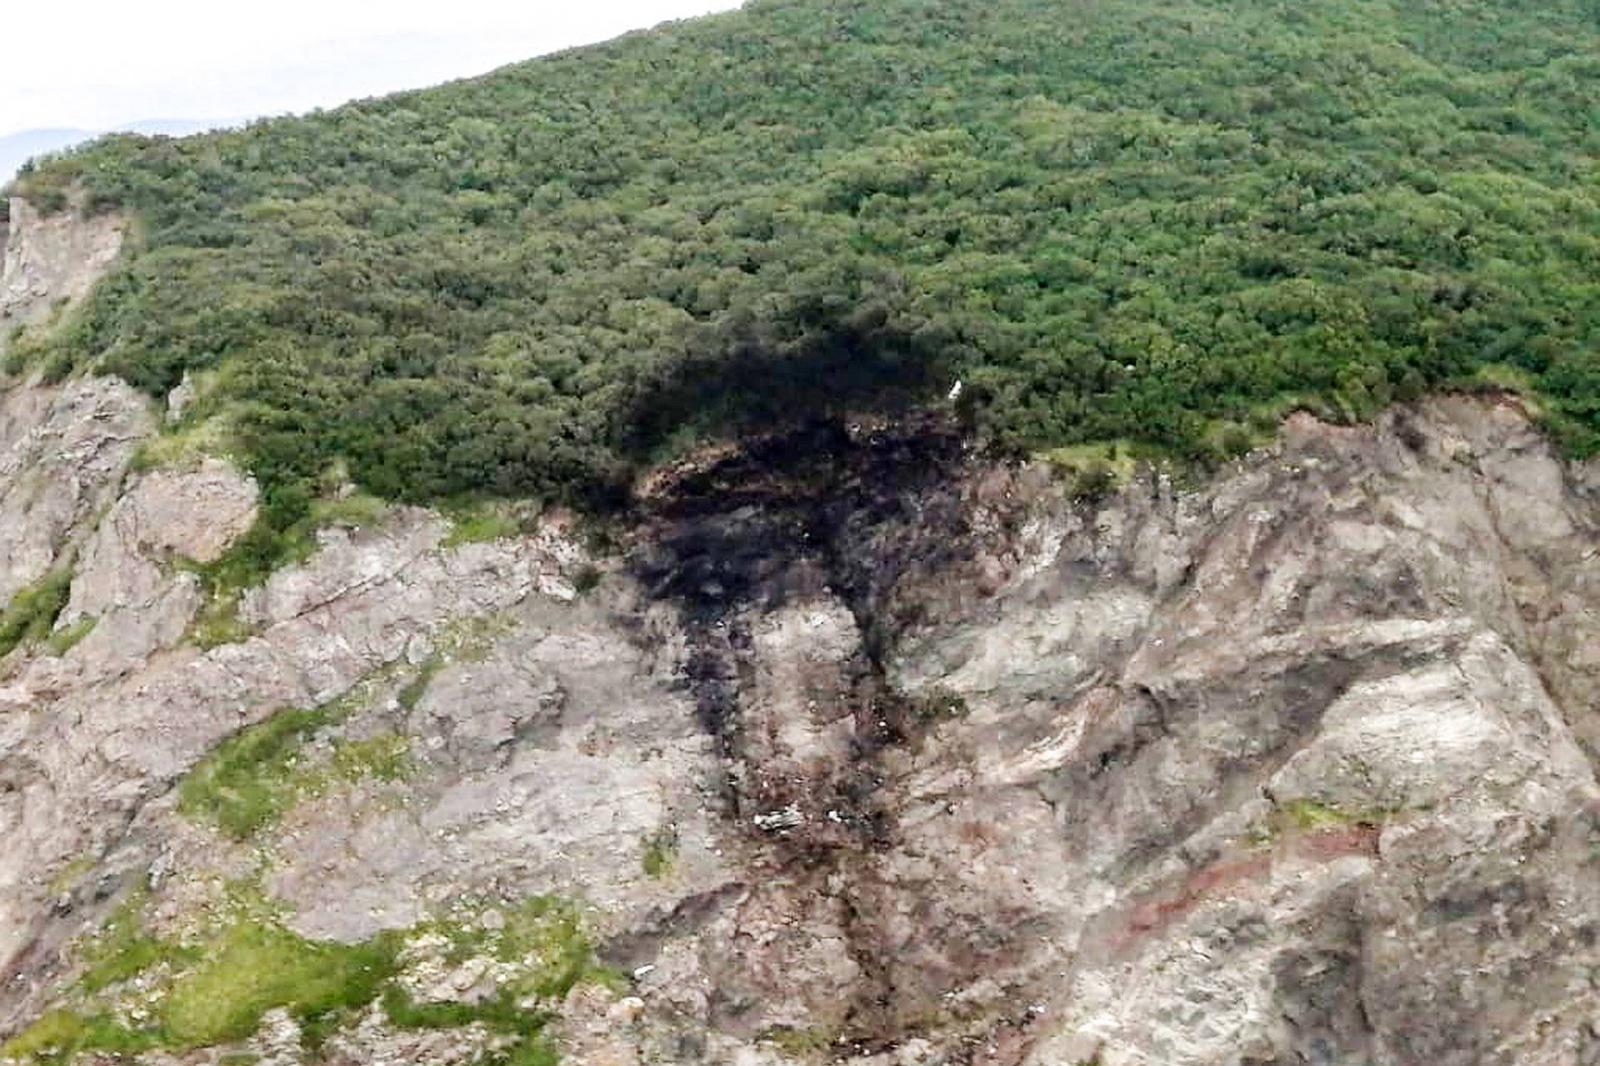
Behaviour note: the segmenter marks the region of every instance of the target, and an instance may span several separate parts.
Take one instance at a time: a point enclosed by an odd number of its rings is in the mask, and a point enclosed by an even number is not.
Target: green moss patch
[[[451,523],[451,528],[442,543],[446,549],[470,543],[492,541],[503,538],[515,536],[522,531],[522,522],[503,506],[486,503],[478,503],[470,505],[448,507],[445,512]]]
[[[1103,444],[1083,444],[1049,449],[1040,456],[1056,474],[1064,480],[1072,497],[1087,502],[1096,502],[1117,490],[1131,478],[1137,466],[1135,450],[1122,441]]]
[[[653,879],[664,878],[671,870],[677,859],[679,843],[676,827],[667,826],[659,830],[645,838],[642,855],[642,866],[644,874]]]
[[[229,644],[241,643],[255,635],[256,629],[243,621],[239,615],[240,603],[239,589],[224,593],[209,590],[207,595],[188,630],[187,639],[203,650]]]
[[[311,524],[317,528],[339,526],[350,528],[364,528],[378,525],[389,515],[390,507],[387,502],[369,494],[356,493],[324,499],[319,499],[311,506]]]
[[[392,734],[386,734],[366,739],[334,742],[329,769],[334,778],[347,782],[356,782],[368,778],[383,781],[396,781],[404,779],[413,770],[410,738]],[[307,786],[315,790],[315,784]]]
[[[1306,797],[1302,797],[1275,804],[1271,812],[1245,835],[1248,842],[1256,846],[1268,846],[1283,836],[1362,826],[1381,826],[1400,813],[1399,809],[1372,807],[1352,809]]]
[[[1346,811],[1338,807],[1309,799],[1296,799],[1280,806],[1279,811],[1295,829],[1314,830],[1359,824],[1368,820],[1365,816]]]
[[[570,901],[545,896],[493,908],[483,905],[461,907],[453,917],[425,922],[409,930],[384,932],[357,944],[311,941],[287,929],[278,910],[250,886],[236,886],[203,929],[180,942],[151,936],[142,925],[147,895],[131,895],[83,950],[84,975],[60,1006],[0,1047],[0,1056],[35,1063],[65,1063],[84,1051],[120,1055],[155,1049],[176,1052],[241,1043],[257,1033],[267,1012],[282,1008],[298,1023],[304,1047],[315,1053],[329,1037],[380,1004],[389,1023],[399,1029],[450,1029],[479,1024],[496,1036],[482,1063],[503,1066],[554,1066],[556,1053],[544,1034],[566,994],[581,981],[615,982],[617,976],[596,965],[579,908]],[[497,986],[481,1002],[419,1002],[407,989],[404,978],[413,943],[444,944],[447,962],[487,956],[499,963]],[[129,978],[147,974],[136,1012],[117,995]]]
[[[81,1052],[100,1051],[116,1054],[133,1054],[162,1046],[161,1036],[155,1032],[133,1030],[106,1014],[84,1014],[68,1010],[55,1010],[46,1014],[20,1033],[0,1046],[0,1059],[53,1064],[70,1062]]]
[[[206,945],[204,963],[175,980],[163,1000],[160,1012],[164,1044],[185,1048],[208,1046],[245,1039],[254,1034],[267,1010],[285,1007],[301,1026],[305,1042],[312,1047],[374,1000],[397,971],[398,935],[384,934],[358,945],[311,942],[270,921],[242,920],[228,927],[217,939]]]
[[[302,746],[319,730],[330,723],[326,709],[284,710],[228,739],[198,764],[180,786],[179,812],[209,821],[232,838],[243,840],[279,818],[297,798],[298,755]]]
[[[74,647],[89,635],[96,627],[99,619],[94,616],[84,616],[74,622],[51,633],[45,642],[45,646],[49,654],[58,657],[64,656]]]
[[[71,569],[64,567],[50,572],[36,582],[16,592],[0,616],[0,657],[7,655],[21,645],[46,641],[50,636],[56,621],[68,601],[72,579]]]
[[[820,1027],[800,1027],[780,1026],[767,1030],[760,1035],[759,1041],[774,1047],[787,1058],[807,1060],[819,1057],[831,1048],[835,1039],[835,1034]]]
[[[131,894],[104,923],[98,935],[87,943],[82,952],[85,969],[79,982],[86,991],[97,992],[135,977],[160,961],[188,957],[179,946],[147,933],[142,916],[149,897],[147,892],[140,890]]]
[[[446,920],[426,923],[414,932],[445,940],[444,961],[456,965],[476,957],[490,957],[510,970],[490,995],[478,1002],[418,1002],[399,984],[392,985],[384,994],[383,1006],[390,1023],[401,1029],[449,1029],[478,1024],[501,1037],[500,1045],[483,1060],[496,1066],[553,1066],[558,1056],[544,1035],[558,1005],[579,982],[592,981],[617,987],[619,975],[596,964],[578,907],[570,901],[546,895],[508,906],[470,905]]]
[[[194,767],[179,787],[179,812],[209,823],[234,840],[246,840],[273,824],[302,799],[322,794],[337,784],[372,779],[391,782],[405,777],[412,768],[409,738],[390,733],[361,739],[334,738],[316,758],[308,753],[308,745],[323,732],[336,728],[384,687],[389,671],[381,671],[360,683],[346,696],[312,709],[285,709],[225,740]]]
[[[476,955],[487,955],[501,962],[518,963],[525,972],[508,987],[520,995],[559,1000],[581,979],[594,978],[609,982],[610,976],[593,964],[592,945],[585,934],[581,911],[574,902],[556,896],[537,896],[507,907],[482,904],[463,909],[448,919],[425,924],[420,930],[443,935],[449,943],[446,961],[459,962]],[[487,920],[490,912],[498,916],[498,923]]]

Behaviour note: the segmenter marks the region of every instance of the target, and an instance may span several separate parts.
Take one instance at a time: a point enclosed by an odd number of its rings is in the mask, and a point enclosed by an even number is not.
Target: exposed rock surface
[[[174,935],[228,883],[254,883],[301,936],[346,944],[409,929],[402,987],[419,1002],[483,1002],[517,959],[452,951],[425,922],[470,903],[482,929],[501,930],[519,900],[579,900],[601,956],[622,976],[573,987],[549,1033],[569,1062],[585,1064],[847,1062],[862,1064],[1579,1063],[1600,1061],[1600,722],[1600,469],[1561,461],[1511,400],[1439,398],[1356,429],[1291,418],[1280,440],[1195,489],[1150,469],[1101,502],[1077,502],[1042,469],[980,462],[939,424],[815,428],[684,464],[654,479],[616,552],[599,556],[561,515],[495,542],[455,544],[437,515],[400,508],[368,527],[327,529],[313,557],[276,575],[240,607],[249,638],[203,651],[184,636],[201,598],[183,559],[214,559],[251,521],[255,487],[222,464],[125,475],[127,449],[153,422],[118,385],[87,381],[7,392],[3,402],[36,429],[7,433],[0,485],[13,586],[80,547],[64,628],[96,616],[97,628],[63,654],[27,647],[3,663],[0,711],[0,1031],[20,1029],[54,1002],[73,1003],[85,937],[144,885],[151,928]],[[288,765],[300,790],[241,836],[180,808],[179,782],[241,727],[336,700]],[[467,1063],[499,1046],[484,1024],[403,1028],[373,1001],[321,1045],[325,1062]],[[234,1046],[283,1064],[311,1060],[297,1017],[279,1009]],[[388,743],[405,750],[404,772],[322,770]],[[76,489],[43,508],[31,480],[64,452]],[[219,1049],[139,1052],[146,1063],[216,1062]],[[25,443],[70,432],[70,448]]]
[[[123,473],[140,438],[152,424],[145,403],[130,387],[108,379],[77,380],[60,389],[24,383],[0,393],[0,603],[53,568],[84,538],[97,515],[114,501]]]
[[[935,430],[838,432],[768,443],[666,482],[597,591],[576,597],[570,586],[588,556],[557,522],[536,536],[444,549],[441,523],[402,511],[376,531],[333,533],[309,563],[280,574],[246,605],[260,635],[203,653],[167,637],[84,684],[22,692],[37,666],[15,670],[4,726],[4,933],[12,1020],[42,1005],[60,946],[96,913],[104,882],[181,851],[175,883],[226,863],[231,846],[180,820],[162,794],[227,733],[280,707],[327,701],[389,664],[403,672],[428,661],[462,619],[484,618],[474,653],[444,660],[414,701],[378,697],[341,728],[409,736],[418,767],[403,783],[307,798],[266,832],[267,885],[305,936],[352,941],[413,924],[455,897],[554,894],[588,900],[609,958],[637,976],[620,1026],[614,994],[575,993],[563,1031],[573,1061],[781,1061],[785,1055],[879,1062],[1574,1062],[1593,1056],[1599,889],[1592,721],[1600,670],[1594,470],[1561,464],[1512,404],[1442,399],[1361,430],[1293,420],[1280,443],[1200,491],[1179,491],[1153,472],[1097,506],[1071,503],[1039,470],[983,467]],[[92,535],[72,609],[151,604],[186,575],[153,567],[162,550],[205,556],[249,513],[244,482],[213,467],[136,479]],[[66,915],[45,886],[81,854],[91,856]],[[185,533],[164,524],[175,499],[217,516]],[[646,874],[646,851],[668,834],[669,868]],[[119,654],[85,640],[67,659]],[[341,1038],[387,1042],[381,1024]]]
[[[86,533],[87,523],[112,500],[138,437],[149,431],[148,405],[129,386],[110,380],[83,380],[61,389],[18,383],[0,393],[0,604],[59,564]],[[16,329],[35,324],[82,298],[114,260],[121,246],[123,221],[111,214],[88,219],[70,211],[44,218],[25,199],[11,198],[9,223],[0,223],[0,353]]]
[[[85,217],[73,210],[45,216],[24,198],[14,197],[9,200],[9,224],[0,223],[0,334],[8,335],[16,326],[36,324],[49,317],[57,308],[83,298],[115,260],[121,249],[126,221],[114,213]]]

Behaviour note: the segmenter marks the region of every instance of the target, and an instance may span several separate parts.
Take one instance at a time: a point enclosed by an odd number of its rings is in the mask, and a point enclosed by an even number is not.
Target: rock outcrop
[[[135,391],[118,381],[84,379],[62,388],[44,387],[32,381],[14,383],[0,394],[0,604],[57,566],[86,537],[89,524],[113,499],[136,442],[151,429],[148,406]],[[10,199],[8,223],[0,223],[0,354],[16,331],[38,325],[81,300],[119,254],[124,223],[112,214],[87,219],[70,212],[44,218],[23,198]]]
[[[116,259],[122,247],[126,223],[120,215],[108,213],[87,217],[72,210],[44,216],[25,198],[14,197],[9,200],[9,223],[0,223],[0,332],[8,336],[15,328],[40,323],[65,306],[82,299]]]
[[[541,1037],[573,1064],[853,1062],[858,1064],[1571,1063],[1599,1061],[1600,873],[1600,468],[1560,459],[1513,398],[1439,397],[1352,429],[1292,417],[1278,440],[1196,487],[1149,467],[1101,500],[1078,500],[1043,467],[986,461],[937,421],[817,427],[748,442],[660,472],[604,550],[571,517],[549,513],[526,533],[465,544],[438,515],[406,507],[323,531],[318,550],[244,598],[240,640],[201,648],[189,634],[204,599],[191,565],[216,559],[253,519],[255,485],[219,461],[130,473],[127,457],[156,420],[115,382],[83,380],[7,391],[0,468],[4,578],[13,589],[73,556],[77,572],[58,629],[97,623],[71,646],[27,645],[0,663],[0,1032],[22,1033],[13,1055],[72,1041],[55,1007],[151,1036],[123,1051],[140,1062],[211,1063],[226,1049],[281,1062],[512,1062],[487,1003],[508,987],[553,1011]],[[307,1013],[251,984],[249,1024],[198,1047],[193,1016],[174,1006],[196,967],[224,966],[231,947],[202,930],[243,887],[271,903],[275,935],[329,951],[401,937],[389,992],[350,999],[345,1015]],[[517,985],[536,949],[508,933],[529,900],[575,906],[605,978]],[[212,943],[199,956],[150,948],[119,969],[104,962],[133,920],[152,944]]]
[[[152,424],[145,402],[127,385],[108,379],[81,379],[58,388],[29,383],[17,385],[0,394],[0,600],[5,600],[58,565],[86,536],[98,514],[115,501],[121,479],[136,446]]]

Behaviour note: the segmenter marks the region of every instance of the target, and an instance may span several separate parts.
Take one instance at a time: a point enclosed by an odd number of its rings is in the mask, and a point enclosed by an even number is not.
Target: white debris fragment
[[[777,832],[796,828],[805,823],[805,817],[796,804],[791,804],[785,807],[753,816],[753,822],[759,828],[768,832]]]

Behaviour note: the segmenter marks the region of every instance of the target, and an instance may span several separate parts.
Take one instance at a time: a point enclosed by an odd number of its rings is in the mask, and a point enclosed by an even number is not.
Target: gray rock
[[[128,386],[106,379],[80,379],[61,386],[22,384],[0,392],[0,604],[65,561],[88,534],[99,514],[116,500],[119,485],[134,450],[153,425],[145,401]]]
[[[443,913],[464,899],[496,901],[482,927],[501,928],[516,901],[545,893],[580,900],[603,957],[633,978],[625,990],[581,984],[561,1008],[558,1037],[572,1063],[777,1063],[805,1057],[862,1064],[1561,1063],[1593,1061],[1600,920],[1600,790],[1595,780],[1600,664],[1600,475],[1558,458],[1512,403],[1450,397],[1391,412],[1368,428],[1290,419],[1281,440],[1188,492],[1149,469],[1095,507],[1072,501],[1041,469],[989,466],[955,451],[892,467],[847,448],[832,484],[767,477],[735,504],[698,499],[676,511],[672,476],[653,482],[624,563],[592,559],[557,516],[534,535],[447,548],[438,516],[401,507],[373,529],[324,531],[318,552],[246,597],[252,639],[203,652],[180,641],[195,593],[165,556],[211,557],[249,523],[254,488],[219,464],[108,483],[43,512],[11,505],[49,560],[81,546],[69,613],[102,621],[65,661],[28,651],[0,690],[0,1024],[18,1026],[50,1005],[73,974],[72,943],[113,905],[92,888],[128,876],[152,887],[154,913],[179,928],[224,878],[258,875],[302,935],[351,942]],[[344,697],[350,712],[306,743],[309,764],[344,744],[395,735],[409,747],[408,773],[313,790],[243,845],[176,815],[170,790],[221,739],[277,710]],[[467,1062],[484,1050],[489,1033],[397,1032],[375,1008],[329,1041],[340,1061]],[[487,958],[445,959],[414,944],[406,986],[423,998],[480,998],[495,978]],[[298,1061],[293,1021],[276,1017],[248,1045],[273,1061]],[[20,498],[38,451],[0,471],[0,501]],[[105,418],[83,428],[86,452],[125,432]],[[578,597],[573,575],[589,564],[608,569],[600,588]],[[48,411],[66,397],[13,391],[3,401]],[[84,381],[79,393],[109,398],[116,387]]]
[[[25,198],[11,197],[8,225],[0,225],[0,337],[8,337],[16,326],[44,323],[51,315],[82,299],[113,263],[121,250],[126,220],[115,212],[86,217],[75,207],[50,216],[41,215]]]

